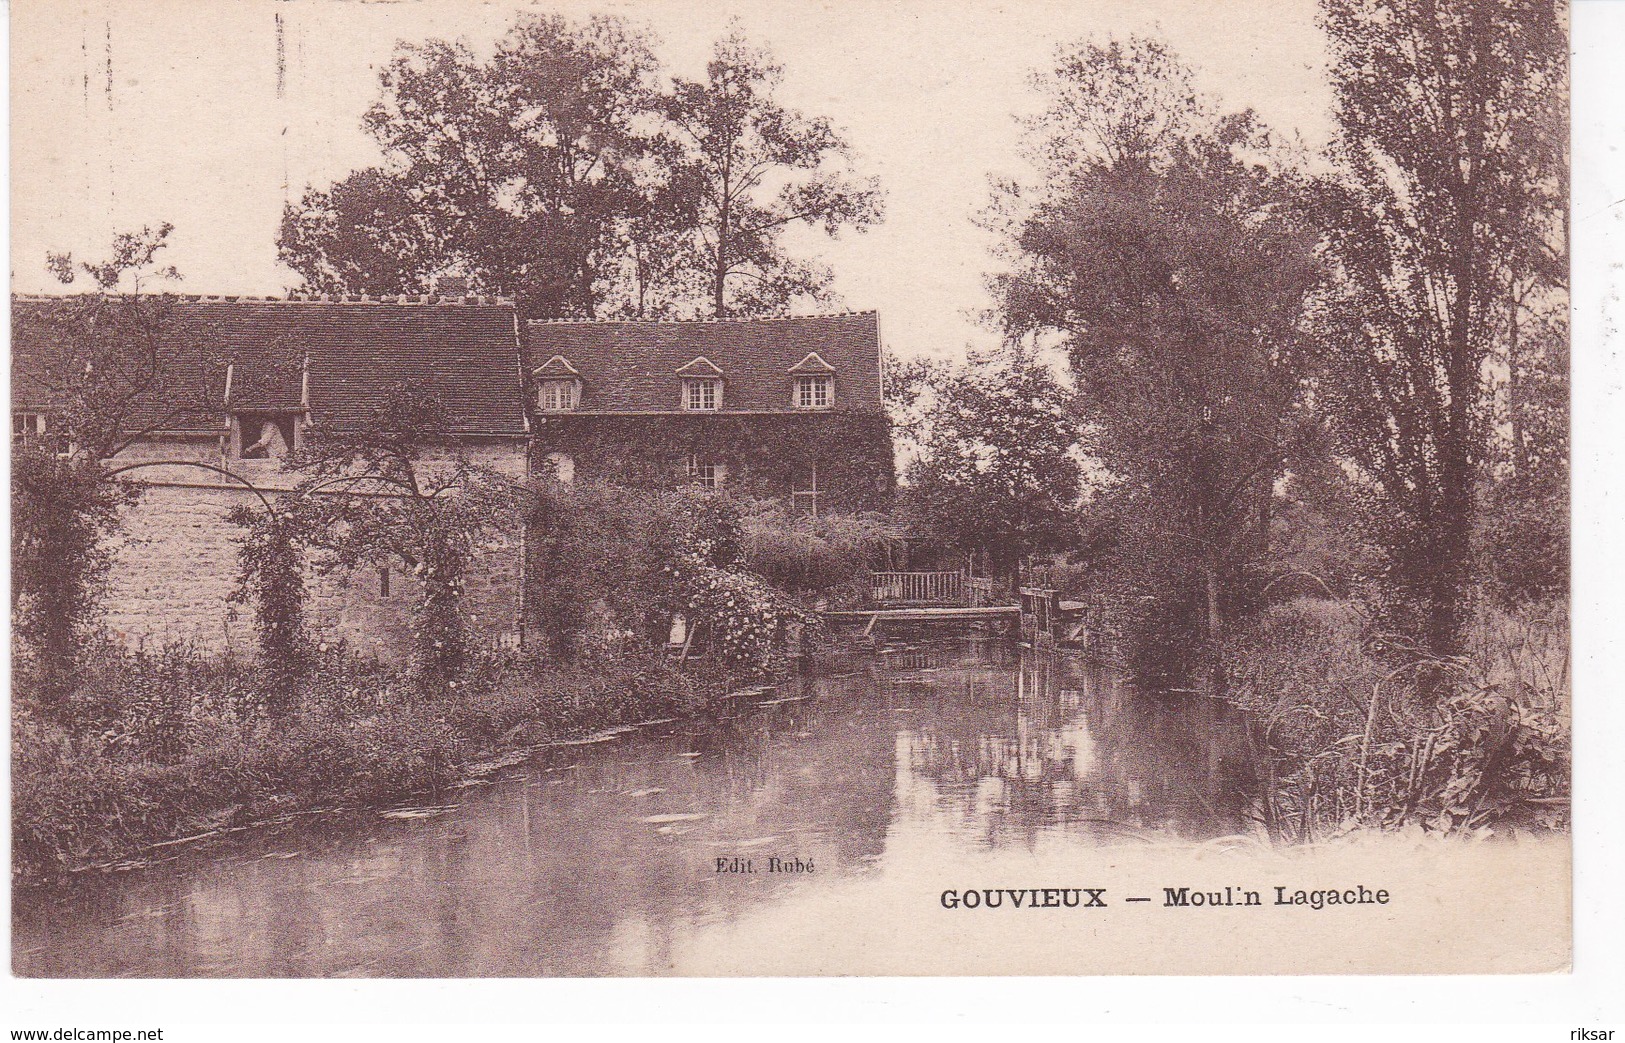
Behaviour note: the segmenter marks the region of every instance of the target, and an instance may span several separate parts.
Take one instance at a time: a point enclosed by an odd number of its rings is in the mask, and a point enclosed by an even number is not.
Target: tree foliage
[[[47,266],[65,286],[88,276],[95,289],[39,301],[15,302],[12,311],[12,341],[29,345],[14,362],[14,376],[30,395],[48,401],[55,450],[89,461],[106,460],[156,431],[215,422],[222,389],[207,337],[187,342],[172,335],[176,297],[161,288],[180,276],[172,266],[159,266],[157,258],[173,229],[166,223],[115,236],[107,259],[80,263],[67,253],[50,253]]]
[[[646,38],[615,18],[598,16],[577,24],[557,15],[526,15],[516,23],[485,62],[462,42],[403,43],[380,75],[383,96],[368,110],[362,123],[386,155],[381,168],[358,171],[327,191],[312,191],[284,214],[281,257],[315,289],[326,292],[424,292],[435,272],[450,270],[466,275],[476,291],[512,296],[534,317],[593,316],[624,241],[625,224],[653,204],[642,168],[660,160],[659,138],[642,126],[651,107],[657,66]]]
[[[1302,387],[1314,364],[1314,344],[1301,327],[1305,299],[1321,277],[1302,183],[1292,159],[1249,113],[1225,115],[1194,91],[1189,73],[1156,41],[1132,39],[1062,50],[1051,75],[1039,81],[1051,105],[1033,125],[1032,146],[1045,177],[1036,187],[1008,186],[996,212],[1009,234],[1011,270],[993,283],[1007,335],[1055,336],[1070,362],[1092,454],[1110,478],[1091,513],[1111,531],[1100,551],[1115,547],[1140,589],[1200,614],[1211,639],[1237,601],[1249,565],[1266,557],[1272,492],[1298,436]]]
[[[512,502],[460,449],[444,405],[433,395],[401,384],[391,389],[369,422],[356,430],[313,431],[308,443],[288,461],[306,476],[282,502],[293,532],[321,554],[315,568],[324,573],[345,575],[359,568],[399,567],[412,576],[419,589],[413,606],[414,670],[421,688],[435,693],[452,684],[469,662],[469,618],[463,602],[468,572],[482,537],[513,525]]]
[[[306,592],[304,548],[307,544],[299,527],[294,499],[284,496],[277,511],[257,511],[242,505],[229,512],[228,521],[244,529],[239,539],[239,577],[230,597],[234,603],[249,603],[253,607],[261,669],[269,685],[263,702],[271,716],[281,716],[295,709],[300,682],[304,679],[310,656],[309,640],[305,625],[304,606]]]
[[[773,98],[784,72],[766,51],[750,46],[736,26],[715,47],[704,82],[677,80],[664,108],[685,148],[678,177],[691,183],[697,192],[696,221],[690,243],[695,273],[704,272],[713,315],[776,313],[797,297],[821,298],[826,292],[833,274],[790,257],[781,239],[786,228],[795,223],[822,227],[831,237],[848,227],[861,230],[881,219],[881,198],[877,180],[850,177],[849,145],[827,120],[787,109]]]
[[[971,354],[962,367],[934,366],[917,371],[927,397],[919,429],[919,455],[907,467],[904,500],[908,513],[945,548],[985,555],[998,575],[1012,575],[1024,555],[1069,547],[1075,541],[1081,469],[1075,454],[1080,436],[1069,391],[1043,362],[1016,347],[997,355]]]
[[[98,462],[67,458],[35,448],[13,452],[11,474],[12,561],[11,603],[14,632],[30,662],[42,702],[55,706],[69,695],[80,652],[92,636],[103,582],[113,559],[106,540],[118,530],[122,509],[136,499],[135,487],[106,480]]]
[[[531,599],[553,655],[586,659],[603,651],[631,651],[625,646],[661,646],[668,640],[674,617],[681,616],[700,642],[731,667],[767,672],[783,655],[791,628],[809,622],[796,605],[749,567],[739,503],[730,496],[691,485],[659,490],[636,490],[608,483],[543,481],[532,490],[533,577]]]
[[[279,256],[317,292],[382,294],[427,292],[439,273],[460,273],[476,292],[513,296],[531,318],[781,311],[794,299],[826,294],[830,274],[795,256],[782,244],[782,230],[794,222],[821,226],[830,234],[878,220],[878,195],[872,183],[844,177],[845,143],[826,120],[789,111],[772,100],[781,70],[734,31],[718,45],[704,84],[679,81],[665,91],[652,40],[617,17],[523,16],[501,40],[491,58],[482,61],[467,45],[439,40],[402,45],[381,75],[382,97],[367,112],[363,124],[385,153],[380,166],[357,171],[327,189],[312,189],[284,212]]]
[[[93,291],[45,301],[12,301],[12,342],[29,346],[13,360],[14,394],[28,395],[28,405],[46,409],[46,438],[13,445],[12,465],[13,617],[24,652],[32,658],[36,682],[47,705],[59,704],[70,693],[80,653],[93,634],[101,586],[113,559],[106,541],[119,527],[122,509],[137,500],[138,488],[113,479],[106,461],[153,431],[194,421],[207,407],[211,390],[204,374],[205,349],[195,344],[177,345],[168,332],[174,297],[147,291],[153,282],[179,278],[176,270],[156,264],[173,226],[167,224],[116,235],[106,260],[78,263],[67,252],[48,255],[47,267],[66,285],[85,275],[96,285]]]
[[[1333,152],[1340,171],[1321,185],[1331,255],[1340,276],[1318,323],[1335,365],[1322,390],[1343,452],[1358,465],[1364,482],[1366,520],[1389,556],[1391,587],[1416,614],[1399,619],[1441,656],[1459,651],[1468,606],[1475,499],[1496,439],[1494,369],[1510,367],[1514,460],[1527,468],[1529,403],[1517,389],[1531,362],[1520,349],[1533,312],[1560,322],[1566,277],[1565,38],[1559,5],[1549,0],[1323,0],[1322,20],[1333,49],[1332,77],[1340,135]]]

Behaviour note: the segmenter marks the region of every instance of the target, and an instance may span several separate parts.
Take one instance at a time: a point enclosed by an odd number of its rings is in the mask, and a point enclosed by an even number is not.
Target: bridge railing
[[[967,597],[968,587],[966,574],[959,571],[886,571],[870,573],[869,590],[871,600],[880,605],[893,604],[941,605],[963,606],[970,603]]]

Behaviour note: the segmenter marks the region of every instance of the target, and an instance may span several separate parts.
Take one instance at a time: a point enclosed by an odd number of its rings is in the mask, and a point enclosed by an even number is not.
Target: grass
[[[1261,816],[1276,838],[1311,842],[1358,828],[1418,826],[1433,832],[1482,834],[1509,828],[1559,828],[1567,825],[1570,771],[1567,622],[1560,608],[1514,616],[1486,609],[1473,624],[1466,655],[1452,660],[1433,659],[1380,632],[1354,603],[1306,598],[1269,608],[1226,648],[1228,698],[1249,713],[1262,779]]]
[[[538,665],[514,658],[484,662],[442,696],[419,698],[405,679],[338,650],[319,663],[293,712],[269,720],[255,701],[263,686],[253,667],[179,645],[148,654],[99,649],[82,672],[80,690],[67,705],[46,709],[29,697],[26,677],[19,677],[13,715],[13,880],[39,882],[81,867],[123,859],[161,842],[316,808],[377,804],[403,794],[433,789],[463,776],[468,765],[510,751],[613,726],[695,714],[729,689],[730,677],[676,670],[653,658],[623,658],[570,666]]]

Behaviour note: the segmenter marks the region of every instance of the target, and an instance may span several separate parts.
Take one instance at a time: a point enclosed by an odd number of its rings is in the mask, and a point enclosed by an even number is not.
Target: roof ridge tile
[[[152,298],[166,297],[189,303],[298,304],[388,305],[513,307],[513,298],[494,295],[474,295],[452,296],[427,294],[421,295],[342,295],[293,292],[286,296],[231,294],[179,293],[145,293],[112,295]],[[95,291],[83,291],[76,293],[11,293],[11,300],[45,303],[98,295]]]
[[[553,318],[525,320],[528,325],[675,325],[749,323],[809,320],[877,315],[879,310],[870,308],[817,313],[801,315],[701,317],[691,318]]]

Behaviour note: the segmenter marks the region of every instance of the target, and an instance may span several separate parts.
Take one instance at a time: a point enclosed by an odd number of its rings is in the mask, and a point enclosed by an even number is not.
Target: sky
[[[833,267],[843,307],[879,310],[885,344],[899,354],[953,356],[996,340],[974,317],[988,305],[983,279],[997,265],[974,218],[989,200],[989,177],[1019,175],[1020,115],[1037,104],[1027,78],[1065,42],[1156,32],[1196,69],[1199,84],[1231,108],[1253,107],[1270,125],[1320,145],[1330,129],[1323,40],[1315,25],[1313,0],[1104,0],[753,2],[478,3],[471,0],[247,0],[225,4],[186,0],[16,0],[12,18],[12,276],[15,291],[59,289],[43,266],[49,249],[100,258],[114,232],[169,220],[176,226],[165,258],[182,272],[184,293],[283,294],[299,280],[276,260],[275,239],[283,202],[379,160],[379,151],[360,127],[360,116],[378,95],[377,74],[400,39],[459,38],[484,51],[501,35],[519,10],[617,13],[652,30],[670,73],[699,77],[712,42],[736,16],[752,41],[768,46],[785,68],[782,102],[832,119],[853,145],[858,173],[878,175],[886,192],[886,222],[868,232],[831,241],[811,231],[795,241]],[[277,16],[288,62],[278,96]]]

